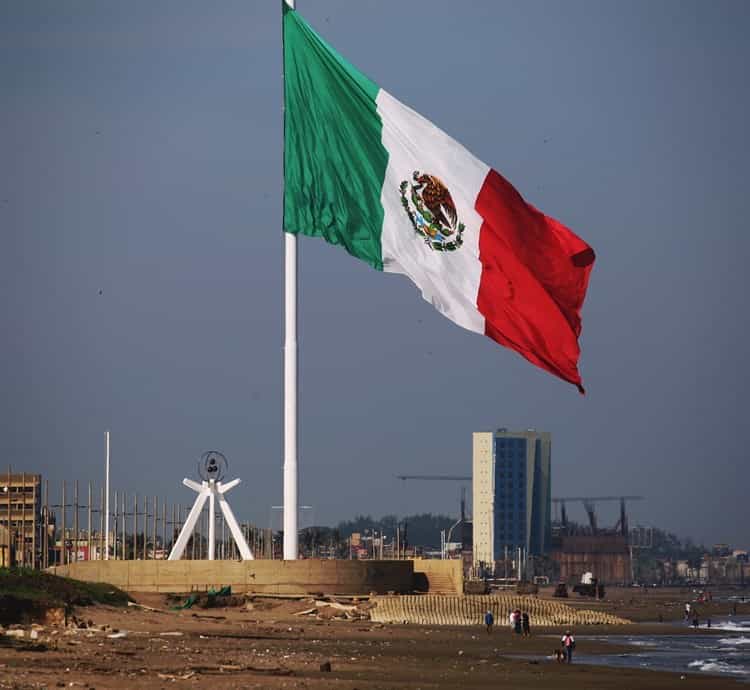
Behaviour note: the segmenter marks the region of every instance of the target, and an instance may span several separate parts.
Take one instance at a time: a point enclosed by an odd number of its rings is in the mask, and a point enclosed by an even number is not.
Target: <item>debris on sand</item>
[[[156,608],[141,604],[131,601],[128,602],[128,607],[131,607],[151,612],[167,614],[169,611],[162,609]]]
[[[323,597],[325,598],[312,600],[308,603],[314,603],[314,607],[308,608],[294,613],[295,616],[314,616],[321,620],[343,619],[354,620],[369,620],[370,616],[369,611],[373,606],[368,602],[362,602],[355,600],[358,603],[341,603],[338,598],[330,597]]]

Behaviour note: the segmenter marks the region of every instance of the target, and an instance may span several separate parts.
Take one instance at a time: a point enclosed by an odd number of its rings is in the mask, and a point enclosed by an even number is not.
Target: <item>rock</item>
[[[321,663],[319,668],[321,672],[331,672],[332,670],[331,664],[330,661],[326,661]]]
[[[45,610],[44,614],[41,621],[44,625],[65,625],[65,612],[64,607],[53,607]]]

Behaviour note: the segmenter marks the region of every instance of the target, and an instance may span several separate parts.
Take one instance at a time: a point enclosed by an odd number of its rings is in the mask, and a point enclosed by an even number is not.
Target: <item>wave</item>
[[[721,661],[715,658],[711,658],[703,660],[696,660],[689,663],[687,667],[703,672],[745,676],[750,674],[750,670]]]
[[[746,620],[736,621],[729,621],[726,620],[722,621],[712,622],[712,628],[719,630],[738,632],[750,632],[750,621]]]
[[[719,643],[726,646],[737,646],[746,645],[750,644],[750,637],[740,636],[741,637],[722,638],[718,640]]]
[[[639,647],[658,647],[661,645],[658,641],[646,639],[628,639],[627,642],[628,645]]]

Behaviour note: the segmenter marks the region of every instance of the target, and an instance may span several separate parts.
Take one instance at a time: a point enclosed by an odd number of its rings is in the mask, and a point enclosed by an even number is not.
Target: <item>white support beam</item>
[[[178,560],[182,557],[185,548],[192,534],[198,519],[203,509],[205,503],[208,497],[208,493],[200,490],[191,510],[170,553],[168,560]],[[185,480],[185,483],[190,480]]]
[[[192,480],[185,478],[183,484],[198,494],[191,510],[170,553],[168,560],[178,560],[183,556],[184,550],[192,534],[199,517],[207,500],[209,501],[209,512],[208,559],[215,560],[215,504],[217,499],[243,560],[254,560],[253,555],[244,537],[233,513],[224,495],[241,482],[239,478],[231,481],[226,484],[212,480],[204,481],[200,484]]]

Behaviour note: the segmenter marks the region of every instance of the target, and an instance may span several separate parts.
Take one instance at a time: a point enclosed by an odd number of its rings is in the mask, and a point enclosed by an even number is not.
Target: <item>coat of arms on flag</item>
[[[405,180],[400,183],[401,202],[415,230],[432,250],[443,251],[454,251],[463,244],[464,224],[458,221],[455,205],[448,189],[439,177],[414,171],[412,185]]]

